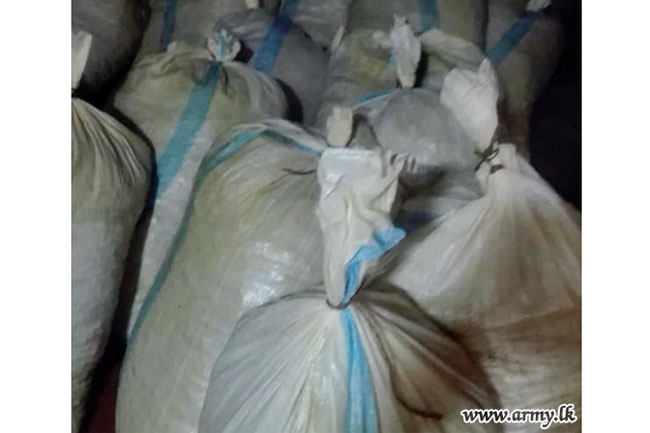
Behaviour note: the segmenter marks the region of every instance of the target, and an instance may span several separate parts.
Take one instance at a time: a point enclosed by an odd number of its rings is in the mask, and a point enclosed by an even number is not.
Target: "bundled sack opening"
[[[248,63],[255,70],[274,77],[288,88],[290,97],[295,95],[294,104],[292,108],[293,120],[302,120],[306,125],[314,124],[324,89],[328,58],[328,54],[312,40],[291,20],[296,12],[297,1],[282,2],[283,4],[277,16],[273,16],[260,9],[251,9],[247,11],[230,14],[218,20],[214,26],[215,31],[226,30],[241,40],[253,54]]]
[[[460,419],[459,410],[469,407],[497,407],[488,386],[461,347],[437,327],[400,293],[373,283],[374,265],[384,252],[394,247],[404,236],[404,232],[394,227],[389,215],[395,198],[398,176],[406,161],[404,157],[375,150],[349,149],[326,149],[320,159],[318,173],[321,192],[318,214],[325,241],[324,262],[324,288],[290,296],[250,311],[240,320],[222,353],[215,363],[201,417],[200,432],[279,432],[300,431],[345,432],[402,432],[462,430],[467,431],[496,431],[492,425],[465,425]]]

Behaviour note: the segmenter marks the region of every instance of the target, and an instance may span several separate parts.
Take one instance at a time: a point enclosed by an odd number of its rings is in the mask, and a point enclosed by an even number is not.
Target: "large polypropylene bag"
[[[322,47],[308,38],[302,30],[291,21],[297,5],[294,1],[283,3],[277,16],[273,16],[260,9],[251,9],[244,12],[227,15],[217,22],[215,30],[225,29],[241,40],[245,47],[252,51],[249,63],[252,68],[272,76],[283,84],[292,108],[291,120],[300,120],[309,125],[314,123],[324,90],[328,56]]]
[[[535,102],[554,72],[561,53],[562,37],[562,25],[558,19],[544,13],[543,9],[550,4],[550,0],[489,0],[489,18],[487,28],[487,56],[496,67],[504,94],[504,123],[507,127],[507,136],[509,141],[517,145],[520,153],[526,157],[528,153],[527,145],[529,136],[529,119]]]
[[[395,15],[405,17],[417,34],[436,28],[464,39],[482,47],[484,43],[486,15],[486,2],[482,0],[352,0],[348,10],[347,25],[347,31],[352,32],[362,29],[377,29],[386,31],[390,30]]]
[[[443,83],[445,78],[451,70],[457,67],[472,69],[477,70],[485,56],[484,50],[472,43],[456,36],[444,32],[437,29],[432,29],[418,36],[418,40],[421,45],[423,54],[423,65],[419,65],[422,76],[421,86],[439,93],[442,89]]]
[[[463,207],[470,202],[483,196],[483,192],[473,170],[450,170],[438,173],[426,184],[416,189],[407,190],[402,192],[402,202],[395,220],[395,225],[403,229],[409,234],[423,226],[434,222],[439,224],[446,218],[452,217],[455,211]]]
[[[402,186],[406,186],[403,196],[404,202],[396,224],[408,231],[428,222],[438,219],[482,194],[473,170],[479,159],[474,153],[475,146],[451,112],[439,102],[439,94],[443,79],[454,65],[478,66],[485,55],[474,45],[434,29],[416,38],[408,25],[398,19],[388,36],[367,34],[367,39],[379,40],[381,45],[372,50],[363,50],[373,58],[384,62],[375,69],[364,66],[354,69],[343,64],[334,69],[345,73],[333,80],[328,97],[338,96],[328,100],[321,110],[321,116],[336,110],[353,109],[357,129],[365,124],[369,125],[373,136],[383,149],[408,153],[417,163],[417,169],[402,175]],[[372,79],[360,79],[367,72],[369,77],[385,75],[384,84],[372,84],[374,89],[399,81],[401,89],[393,88],[372,92],[358,98],[347,108],[336,105],[335,101],[357,95],[362,86],[372,83]],[[427,89],[411,89],[416,80],[416,70],[420,68],[420,50],[426,53]],[[349,60],[354,56],[341,56]]]
[[[277,1],[235,0],[148,0],[151,7],[151,17],[142,41],[142,45],[137,58],[166,51],[168,45],[175,41],[181,41],[196,46],[203,46],[204,40],[210,36],[215,22],[225,15],[236,12],[244,11],[249,8],[263,7],[271,12],[272,8],[277,8]]]
[[[366,278],[375,261],[404,237],[404,231],[393,227],[389,215],[397,191],[397,179],[405,160],[401,156],[363,149],[326,149],[317,168],[321,194],[318,215],[324,237],[324,284],[307,292],[289,296],[252,310],[241,319],[213,369],[208,393],[201,416],[200,433],[305,432],[321,433],[352,432],[372,432],[495,431],[492,425],[464,425],[458,412],[464,408],[495,407],[489,388],[463,349],[400,293]]]
[[[72,26],[73,32],[84,31],[91,34],[93,38],[92,46],[83,75],[81,83],[89,92],[96,93],[105,91],[119,78],[121,74],[126,72],[138,50],[147,21],[148,11],[146,0],[74,0],[72,4]]]
[[[351,0],[284,0],[285,8],[291,3],[295,3],[295,11],[291,17],[291,20],[302,28],[309,36],[312,40],[325,47],[330,47],[337,37],[338,33],[344,31],[347,14],[347,10]]]
[[[236,124],[272,117],[282,117],[286,111],[286,103],[281,90],[272,78],[257,72],[243,64],[231,60],[237,53],[238,41],[223,33],[217,33],[208,43],[209,49],[192,47],[180,42],[171,45],[167,53],[145,57],[137,63],[116,95],[115,106],[125,116],[152,142],[156,158],[156,174],[150,197],[153,208],[138,228],[130,256],[121,312],[128,317],[128,329],[131,329],[140,307],[167,253],[188,201],[194,180],[201,161],[216,138]]]
[[[329,85],[338,86],[337,81],[350,84],[346,90],[353,95],[353,99],[337,98],[335,102],[344,103],[365,111],[378,105],[383,108],[386,98],[396,92],[398,83],[400,88],[407,89],[420,86],[439,94],[445,78],[452,69],[458,67],[477,69],[485,58],[484,52],[474,44],[434,28],[416,36],[411,27],[401,17],[396,17],[394,25],[388,36],[379,30],[365,37],[365,44],[351,50],[344,49],[337,51],[330,62],[331,67]],[[353,59],[364,56],[376,61],[374,67],[367,66],[368,62],[357,64]],[[383,74],[387,77],[382,80],[375,79]],[[346,43],[352,35],[342,39]],[[368,39],[372,39],[373,45],[368,45]],[[365,87],[365,94],[359,91]],[[324,103],[323,112],[327,108]],[[339,64],[335,65],[334,58]],[[345,48],[345,43],[340,44]]]
[[[418,162],[419,170],[404,181],[414,188],[429,185],[431,180],[448,172],[468,170],[471,172],[480,159],[474,152],[475,146],[463,127],[446,107],[442,105],[438,93],[425,89],[404,89],[395,91],[375,104],[372,108],[364,114],[368,120],[381,146],[397,152],[408,152]]]
[[[328,66],[328,74],[326,88],[318,118],[318,126],[322,127],[332,108],[338,105],[347,105],[355,107],[370,106],[394,92],[398,85],[403,88],[409,88],[420,85],[439,93],[445,76],[455,67],[478,67],[486,55],[476,45],[436,29],[430,30],[417,36],[403,18],[397,17],[389,34],[382,31],[362,30],[346,35],[332,53]]]
[[[397,77],[396,70],[390,66],[391,47],[388,36],[383,32],[367,30],[361,30],[354,33],[346,35],[341,42],[332,52],[329,60],[326,84],[321,106],[317,116],[317,125],[320,129],[324,129],[326,120],[335,106],[348,105],[353,105],[373,96],[377,93],[382,94],[395,88],[397,84]]]
[[[438,220],[446,216],[469,202],[482,196],[482,191],[473,170],[480,159],[473,153],[474,144],[462,126],[448,109],[440,103],[439,94],[427,89],[397,89],[383,96],[378,97],[356,107],[355,117],[368,123],[379,146],[387,150],[408,153],[416,163],[413,169],[401,176],[401,207],[396,219],[396,225],[410,232],[425,224]]]
[[[113,315],[117,305],[125,258],[134,227],[143,208],[151,171],[151,153],[144,142],[113,118],[79,99],[72,97],[72,388],[73,431],[78,431],[83,414],[85,401],[94,368],[102,354],[109,336]],[[92,40],[91,34],[80,32],[73,35],[73,88],[77,86]]]
[[[496,142],[498,78],[487,60],[477,71],[455,69],[446,79],[442,99],[469,132],[484,158],[477,175],[485,192],[483,197],[468,204],[439,223],[420,228],[390,259],[394,266],[389,278],[392,283],[406,290],[424,309],[458,334],[485,369],[504,407],[509,409],[556,408],[561,404],[575,404],[576,413],[580,414],[580,308],[581,290],[580,267],[580,229],[567,205],[516,151],[514,145]],[[538,424],[507,424],[506,431],[542,431]],[[580,424],[555,424],[549,431],[580,431]]]
[[[315,42],[324,47],[329,47],[345,29],[347,10],[351,0],[268,0],[262,2],[262,6],[265,11],[272,15],[283,14],[296,24]]]
[[[346,35],[334,48],[329,61],[326,88],[317,118],[317,128],[325,129],[325,122],[334,107],[341,106],[355,106],[389,93],[396,88],[398,81],[405,86],[411,87],[415,84],[416,71],[421,55],[421,46],[410,27],[403,18],[395,17],[394,25],[388,34],[382,31],[362,30]]]
[[[122,369],[117,402],[117,432],[196,432],[211,369],[241,313],[250,308],[317,283],[322,279],[322,240],[318,235],[318,224],[314,211],[318,201],[318,185],[315,172],[319,155],[327,145],[324,139],[286,121],[270,120],[263,123],[240,127],[216,143],[203,162],[181,226],[169,256],[144,304],[129,343]]]
[[[453,147],[465,148],[471,142],[451,113],[445,112],[440,116],[441,109],[447,109],[438,104],[431,106],[428,100],[430,92],[425,92],[425,109],[422,113],[415,107],[405,107],[406,117],[426,116],[433,126],[428,137],[409,134],[408,129],[404,130],[405,137],[397,135],[393,141],[387,140],[385,134],[381,134],[382,126],[373,131],[368,119],[360,116],[348,107],[335,107],[327,123],[328,129],[328,140],[332,143],[344,143],[355,130],[348,147],[371,149],[376,148],[407,153],[411,156],[412,166],[401,174],[396,205],[396,226],[410,232],[425,224],[445,218],[455,210],[482,196],[482,191],[472,168],[463,168],[462,159],[451,158],[459,153]],[[397,98],[414,99],[404,91],[396,94]],[[399,113],[400,104],[393,104],[388,111],[394,110]],[[339,119],[337,124],[331,124],[334,119]],[[384,139],[381,143],[378,139],[379,135]],[[437,94],[432,97],[437,100]]]
[[[416,71],[420,62],[421,39],[425,36],[426,46],[430,53],[429,64],[441,66],[429,70],[432,83],[441,75],[449,72],[449,64],[478,64],[484,57],[479,49],[469,50],[464,46],[469,44],[448,36],[435,29],[417,38],[408,25],[397,21],[390,35],[395,72],[402,88],[372,93],[360,98],[352,106],[356,117],[367,121],[381,147],[392,151],[409,153],[418,164],[418,169],[402,177],[402,182],[412,189],[431,188],[432,182],[442,180],[447,185],[436,187],[437,190],[454,188],[452,180],[456,179],[476,191],[465,196],[475,198],[480,190],[476,181],[466,182],[474,177],[472,171],[479,159],[474,153],[475,145],[451,112],[440,103],[439,92],[430,89],[410,88],[415,82]],[[439,209],[421,209],[419,218],[426,212],[437,214]],[[412,214],[413,203],[408,208]],[[418,203],[425,203],[420,196]]]

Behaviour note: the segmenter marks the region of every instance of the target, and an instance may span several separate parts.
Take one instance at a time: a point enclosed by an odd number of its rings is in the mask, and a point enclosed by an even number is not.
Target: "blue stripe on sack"
[[[222,33],[220,33],[222,32],[218,33],[219,51],[220,56],[222,59],[226,56],[227,52],[226,50],[227,42],[224,37]]]
[[[188,205],[185,211],[182,219],[171,246],[155,278],[151,288],[146,294],[139,312],[130,334],[127,339],[127,352],[131,345],[135,339],[159,292],[168,275],[171,265],[181,243],[181,241],[185,236],[187,231],[188,223],[191,213],[192,206]],[[189,203],[193,202],[196,192],[199,189],[195,186],[190,195],[190,199]]]
[[[157,185],[155,197],[159,198],[169,186],[183,163],[186,155],[193,143],[195,137],[202,127],[208,112],[218,83],[221,75],[221,67],[220,63],[213,63],[200,81],[196,83],[190,94],[183,112],[168,141],[161,156],[157,159],[156,167],[157,175]]]
[[[287,18],[292,19],[295,14],[297,10],[297,7],[300,2],[300,0],[283,0],[279,14],[280,15],[286,16]]]
[[[438,9],[437,0],[418,0],[419,16],[420,23],[419,24],[420,28],[420,32],[424,32],[433,28],[437,28],[439,25]]]
[[[303,151],[313,153],[319,155],[323,154],[323,149],[318,150],[314,148],[299,142],[293,139],[278,132],[270,130],[266,130],[263,134],[277,141],[285,144],[291,146],[293,146]]]
[[[234,155],[242,149],[244,145],[257,138],[264,132],[261,130],[254,130],[252,131],[243,131],[235,134],[228,143],[222,146],[212,155],[207,156],[203,164],[201,171],[202,178],[219,165]]]
[[[392,89],[386,89],[369,93],[362,96],[353,101],[351,105],[353,106],[360,105],[373,99],[378,98],[387,94],[395,90],[395,88],[390,88]]]
[[[271,25],[257,51],[253,60],[252,67],[260,72],[269,73],[273,69],[285,37],[292,25],[292,19],[297,9],[298,4],[301,0],[287,0],[282,2],[282,6],[280,12],[273,20]]]
[[[363,348],[360,336],[352,313],[347,308],[341,311],[341,318],[347,344],[348,356],[347,400],[344,427],[345,433],[378,433],[378,422],[373,388],[367,361]]]
[[[194,200],[206,177],[211,171],[237,153],[248,143],[262,135],[266,135],[269,131],[259,130],[245,131],[234,134],[230,141],[223,145],[213,154],[206,156],[199,170],[182,219],[171,246],[159,270],[151,287],[146,295],[133,328],[128,338],[127,351],[135,339],[154,302],[167,278],[173,261],[187,232],[188,224],[192,214]],[[314,150],[293,140],[289,140],[299,149],[314,152]]]
[[[245,131],[236,135],[227,143],[218,149],[214,154],[207,157],[199,170],[186,208],[183,217],[171,246],[157,274],[155,279],[144,300],[133,328],[128,338],[128,344],[134,341],[141,326],[147,316],[169,273],[173,261],[187,232],[188,225],[193,209],[193,203],[197,193],[208,174],[220,164],[236,154],[244,145],[258,137],[262,131]]]
[[[516,47],[526,35],[537,20],[541,14],[537,13],[528,13],[518,18],[517,18],[494,46],[487,51],[487,56],[493,64],[497,65],[503,61]]]
[[[166,0],[164,8],[164,15],[163,26],[160,37],[159,42],[159,47],[162,52],[166,51],[168,45],[172,42],[173,36],[175,29],[176,18],[177,0]]]
[[[428,212],[412,211],[412,212],[401,210],[395,220],[395,225],[403,229],[406,233],[410,233],[419,228],[438,219],[442,215]]]
[[[361,246],[356,252],[346,265],[345,278],[345,285],[342,303],[348,303],[359,287],[359,276],[362,264],[368,261],[377,259],[400,242],[405,236],[405,231],[399,228],[393,227],[373,233],[372,237],[373,243]]]

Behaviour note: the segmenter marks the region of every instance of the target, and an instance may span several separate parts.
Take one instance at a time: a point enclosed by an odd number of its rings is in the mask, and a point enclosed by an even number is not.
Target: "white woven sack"
[[[580,272],[580,229],[567,205],[516,151],[514,146],[496,140],[498,88],[496,74],[487,60],[477,72],[459,69],[452,71],[445,81],[441,100],[458,118],[483,154],[483,161],[476,175],[486,195],[469,203],[439,223],[419,230],[389,260],[395,265],[389,278],[392,283],[408,291],[425,310],[460,335],[475,357],[485,368],[504,406],[509,409],[557,408],[561,403],[573,404],[580,415],[580,312],[581,287]],[[580,431],[578,424],[554,424],[550,430],[543,430],[539,424],[506,424],[506,432]]]
[[[339,32],[344,31],[346,23],[347,11],[351,0],[330,0],[326,1],[318,0],[283,0],[283,7],[292,6],[295,10],[291,15],[291,20],[303,29],[309,36],[314,41],[320,45],[329,48],[335,41]]]
[[[92,47],[85,67],[83,71],[83,85],[92,93],[107,91],[107,86],[114,85],[116,80],[127,71],[138,50],[147,21],[148,13],[146,0],[74,0],[72,4],[72,32],[84,31],[91,34],[93,38]]]
[[[151,8],[151,16],[138,55],[139,59],[147,55],[165,52],[169,44],[173,42],[184,42],[193,46],[203,46],[205,39],[211,35],[215,22],[224,16],[231,13],[244,11],[249,8],[263,7],[271,14],[277,7],[278,0],[147,0]]]
[[[422,33],[435,28],[462,38],[480,47],[484,45],[485,25],[487,13],[485,0],[352,0],[348,11],[347,28],[349,32],[365,29],[389,31],[392,25],[394,16],[404,17],[416,33]]]
[[[322,279],[322,240],[318,235],[318,224],[314,211],[318,198],[318,185],[315,172],[319,155],[327,145],[324,139],[286,121],[270,120],[257,124],[243,125],[217,142],[203,162],[170,253],[145,301],[131,337],[122,370],[117,401],[117,431],[127,433],[136,431],[177,432],[196,432],[212,366],[227,340],[240,314],[250,308],[317,283]]]
[[[156,174],[149,200],[152,207],[140,225],[131,251],[121,311],[131,329],[144,298],[148,292],[172,242],[173,236],[181,221],[201,161],[215,140],[234,125],[271,117],[282,117],[286,111],[286,103],[280,88],[270,77],[255,71],[241,63],[232,61],[239,49],[239,42],[224,32],[214,33],[208,41],[208,48],[196,48],[180,42],[171,45],[166,53],[145,57],[136,64],[115,97],[115,107],[145,135],[153,146],[156,158]]]
[[[143,208],[152,166],[150,151],[143,141],[113,118],[78,98],[72,98],[72,351],[72,416],[73,432],[78,431],[83,415],[86,397],[95,367],[102,355],[109,336],[114,312],[117,305],[126,255],[134,227]],[[93,36],[84,32],[73,34],[73,90],[81,77]]]
[[[260,9],[254,9],[225,16],[216,23],[215,30],[225,29],[241,40],[245,48],[249,50],[248,64],[254,69],[272,76],[282,83],[292,109],[291,120],[301,120],[308,125],[313,125],[324,89],[328,55],[320,45],[309,39],[300,27],[292,23],[292,17],[295,12],[295,2],[284,3],[275,17]]]
[[[318,214],[324,238],[324,286],[313,287],[311,291],[290,296],[252,310],[242,318],[214,367],[201,417],[200,433],[306,432],[319,433],[345,432],[400,433],[421,431],[472,432],[496,431],[494,426],[485,424],[466,425],[460,419],[459,409],[470,407],[490,407],[495,404],[484,381],[462,349],[400,293],[372,282],[372,266],[378,258],[402,239],[405,233],[393,226],[389,216],[397,189],[397,178],[406,161],[402,156],[363,149],[326,149],[317,168],[321,194]]]

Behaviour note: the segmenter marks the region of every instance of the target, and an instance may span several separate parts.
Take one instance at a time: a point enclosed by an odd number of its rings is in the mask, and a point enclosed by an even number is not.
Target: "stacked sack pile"
[[[564,202],[527,162],[528,119],[534,103],[554,69],[560,50],[561,28],[545,0],[125,0],[119,1],[79,0],[73,15],[73,89],[84,89],[99,108],[72,97],[73,219],[73,431],[79,431],[92,374],[111,333],[127,342],[117,397],[117,433],[285,433],[538,432],[541,423],[464,423],[463,409],[554,409],[566,402],[580,415],[580,332],[581,302],[579,213]],[[580,421],[543,426],[553,432],[580,432]],[[116,38],[115,25],[129,29]]]

